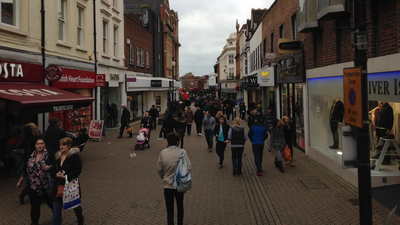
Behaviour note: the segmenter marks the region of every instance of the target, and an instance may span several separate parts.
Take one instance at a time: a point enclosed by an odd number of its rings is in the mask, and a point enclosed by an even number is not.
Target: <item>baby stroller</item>
[[[135,145],[135,150],[142,148],[143,151],[146,147],[150,148],[149,142],[150,140],[150,132],[148,128],[141,128],[138,133],[137,139]]]

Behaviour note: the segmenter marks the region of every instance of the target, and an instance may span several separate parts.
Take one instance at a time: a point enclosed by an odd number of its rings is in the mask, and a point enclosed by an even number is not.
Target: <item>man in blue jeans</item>
[[[262,176],[262,172],[261,167],[262,169],[262,163],[264,144],[265,141],[268,137],[268,133],[267,128],[263,123],[262,125],[260,116],[256,116],[255,119],[255,124],[251,126],[248,135],[248,137],[252,143],[252,147],[256,166],[257,170],[257,176]]]
[[[205,112],[205,116],[202,122],[204,128],[205,136],[207,143],[209,151],[210,152],[212,152],[213,144],[213,134],[214,128],[216,123],[214,117],[212,117],[208,110]]]

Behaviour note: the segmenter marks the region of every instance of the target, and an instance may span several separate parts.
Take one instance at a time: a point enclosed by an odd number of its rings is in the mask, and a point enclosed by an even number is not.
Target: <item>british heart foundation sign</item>
[[[353,68],[347,68],[343,70],[343,75],[344,95],[345,117],[345,122],[346,124],[362,128],[363,125],[362,120],[362,98],[361,83],[362,71],[361,67],[355,67]]]

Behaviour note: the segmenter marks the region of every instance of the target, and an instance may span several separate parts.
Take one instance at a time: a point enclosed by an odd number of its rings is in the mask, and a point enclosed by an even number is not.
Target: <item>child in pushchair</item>
[[[150,133],[148,128],[141,128],[138,133],[140,134],[137,137],[136,143],[135,146],[135,150],[139,149],[141,146],[144,151],[145,146],[146,147],[150,148],[149,142],[150,138]]]

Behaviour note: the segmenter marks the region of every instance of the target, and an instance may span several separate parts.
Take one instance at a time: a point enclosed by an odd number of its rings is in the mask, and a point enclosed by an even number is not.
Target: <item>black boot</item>
[[[278,168],[277,159],[277,157],[275,157],[275,159],[274,163],[276,168]]]
[[[279,161],[277,162],[278,166],[280,172],[283,173],[285,172],[283,168],[282,161]]]

